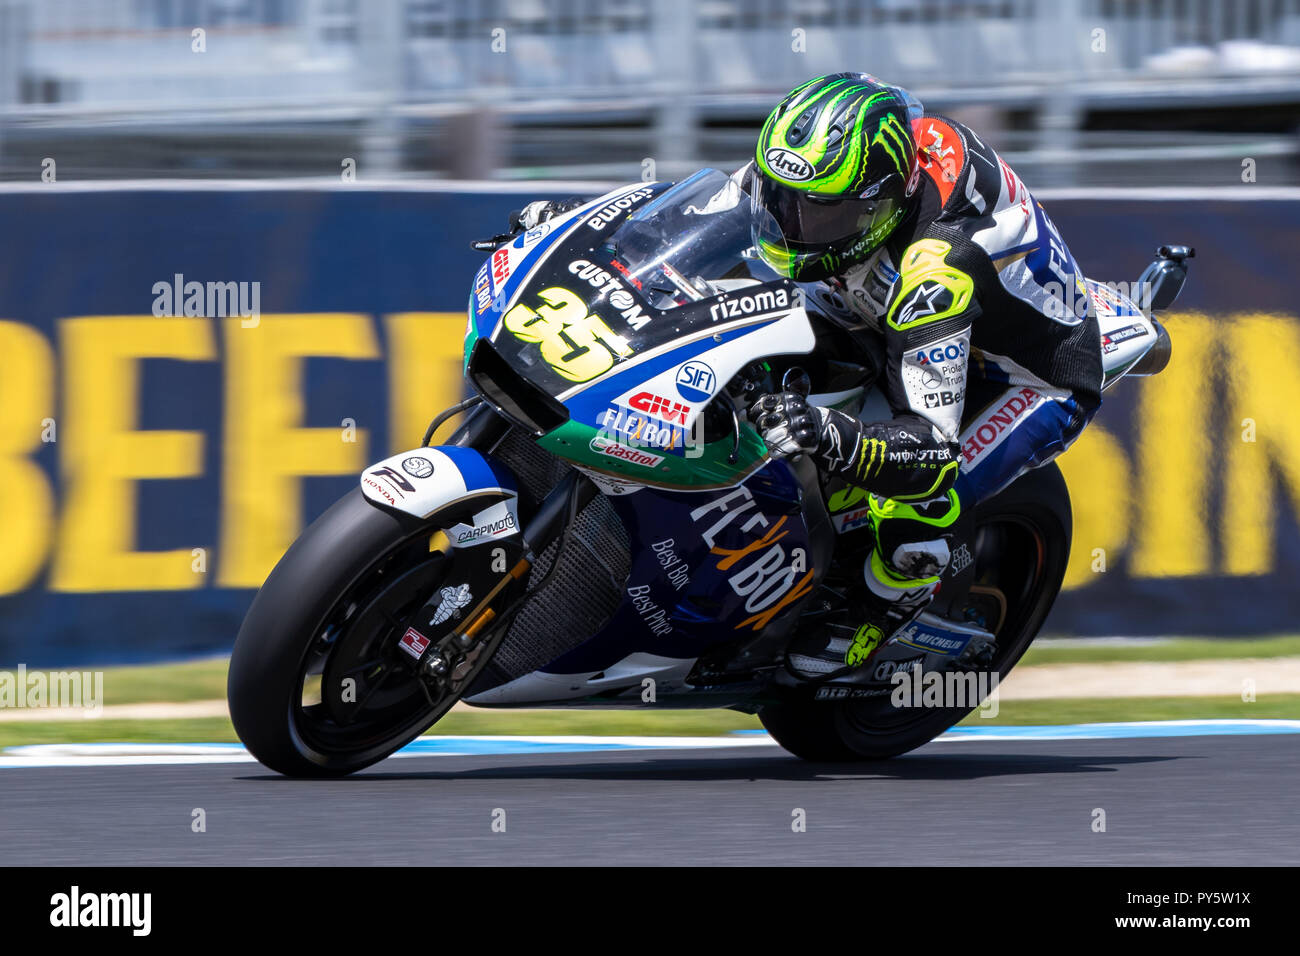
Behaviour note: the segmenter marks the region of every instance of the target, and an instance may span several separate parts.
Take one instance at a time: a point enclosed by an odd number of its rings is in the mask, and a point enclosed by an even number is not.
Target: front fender
[[[454,446],[420,447],[394,455],[365,469],[360,478],[361,490],[367,501],[378,508],[426,519],[441,511],[448,511],[458,522],[444,529],[456,548],[470,547],[520,534],[517,481],[509,469],[491,457],[473,449]]]

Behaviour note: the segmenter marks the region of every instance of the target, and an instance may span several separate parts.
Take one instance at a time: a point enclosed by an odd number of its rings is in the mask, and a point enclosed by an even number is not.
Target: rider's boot
[[[938,588],[938,575],[931,575],[924,579],[906,579],[900,577],[882,563],[874,550],[864,565],[865,588],[857,588],[848,601],[851,608],[850,624],[828,624],[822,629],[796,637],[787,653],[788,664],[797,675],[809,679],[824,678],[828,675],[850,672],[866,665],[891,636],[911,621],[928,605]]]

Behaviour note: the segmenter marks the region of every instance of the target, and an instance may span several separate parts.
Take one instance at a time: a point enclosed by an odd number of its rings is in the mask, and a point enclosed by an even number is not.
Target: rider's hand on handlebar
[[[557,201],[547,200],[538,200],[529,203],[520,210],[511,213],[509,220],[512,234],[517,234],[522,231],[534,228],[543,222],[576,208],[582,204],[583,200],[575,198]]]
[[[509,231],[488,239],[471,242],[472,248],[485,252],[494,250],[507,241],[522,232],[534,228],[543,222],[576,208],[582,204],[583,200],[575,198],[566,200],[537,200],[529,203],[519,210],[512,211],[508,218]]]
[[[749,420],[758,430],[773,454],[784,457],[816,451],[820,444],[823,418],[817,408],[809,405],[803,396],[794,392],[784,392],[777,394],[767,394],[760,397],[749,409]]]

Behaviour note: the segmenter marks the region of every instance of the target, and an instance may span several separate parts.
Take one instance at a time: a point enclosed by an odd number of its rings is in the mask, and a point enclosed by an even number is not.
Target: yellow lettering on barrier
[[[222,587],[258,587],[302,529],[302,476],[357,474],[367,463],[367,430],[357,427],[354,441],[344,441],[341,428],[304,428],[303,360],[311,356],[361,360],[379,358],[380,351],[370,316],[359,314],[264,314],[256,327],[243,328],[238,319],[224,321],[225,367],[223,498],[217,582]]]
[[[30,585],[43,565],[50,548],[55,509],[53,490],[44,470],[27,456],[41,446],[44,419],[54,417],[54,357],[49,343],[38,330],[16,322],[0,320],[0,404],[6,423],[0,430],[0,526],[3,530],[3,546],[0,550],[0,594],[15,593]]]
[[[1294,371],[1300,367],[1300,326],[1292,316],[1245,314],[1226,327],[1226,365],[1229,413],[1220,447],[1225,465],[1224,492],[1219,510],[1224,573],[1231,575],[1263,575],[1275,570],[1276,520],[1275,474],[1290,492],[1292,515],[1300,521],[1300,381]]]
[[[429,423],[438,413],[462,399],[464,388],[462,375],[464,314],[449,312],[405,312],[385,316],[389,373],[390,427],[390,451],[396,453],[418,445]],[[457,424],[454,419],[441,434],[445,436]]]
[[[197,430],[138,430],[141,361],[152,357],[204,362],[216,358],[212,331],[207,320],[181,317],[104,316],[67,318],[60,322],[65,426],[58,430],[57,440],[65,497],[49,587],[57,591],[177,590],[202,586],[203,576],[192,571],[192,545],[161,552],[135,551],[138,481],[142,479],[187,478],[201,475],[205,435]],[[194,508],[201,511],[205,503],[195,500]]]
[[[1067,452],[1056,459],[1069,487],[1074,522],[1070,558],[1063,585],[1064,589],[1078,588],[1103,580],[1104,571],[1115,571],[1115,563],[1128,543],[1133,504],[1130,466],[1124,450],[1116,438],[1097,424],[1094,419]]]
[[[1208,528],[1210,466],[1216,456],[1208,432],[1208,391],[1213,360],[1218,347],[1218,326],[1203,314],[1187,313],[1166,316],[1173,343],[1172,357],[1167,368],[1157,376],[1141,380],[1136,418],[1138,426],[1135,534],[1128,572],[1135,577],[1163,578],[1211,574],[1211,552]]]

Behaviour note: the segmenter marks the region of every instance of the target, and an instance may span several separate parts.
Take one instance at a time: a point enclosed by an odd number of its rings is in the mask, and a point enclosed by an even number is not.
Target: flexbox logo
[[[77,885],[73,885],[68,893],[56,893],[51,898],[50,924],[54,927],[68,928],[89,927],[130,927],[134,936],[148,936],[151,931],[151,893],[82,893]]]

